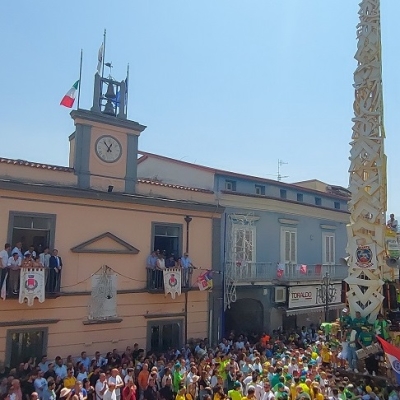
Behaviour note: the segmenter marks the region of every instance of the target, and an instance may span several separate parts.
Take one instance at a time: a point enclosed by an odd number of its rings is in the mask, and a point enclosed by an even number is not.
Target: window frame
[[[252,233],[252,247],[251,251],[252,259],[247,261],[252,263],[256,263],[256,258],[257,254],[256,250],[257,230],[255,225],[249,225],[233,224],[233,228],[232,226],[233,232],[232,232],[234,243],[234,248],[236,248],[236,243],[237,239],[236,238],[237,232],[242,231],[251,231]],[[244,260],[239,260],[234,257],[233,262],[242,261]],[[232,254],[234,255],[238,254],[236,252]]]
[[[285,263],[297,264],[298,252],[298,244],[297,227],[292,227],[282,226],[281,229],[280,246],[280,250],[281,262]],[[295,234],[295,255],[294,260],[286,260],[286,232],[290,232],[290,234]],[[289,253],[293,252],[291,251],[293,250],[289,249]]]
[[[297,193],[296,200],[297,198],[297,202],[304,202],[304,195],[301,193]]]
[[[263,185],[255,184],[255,194],[258,195],[265,195],[265,186]],[[260,193],[257,193],[258,189]]]
[[[287,190],[285,189],[280,189],[280,198],[283,199],[287,199]]]
[[[173,324],[177,324],[179,326],[180,332],[178,340],[179,342],[179,346],[177,347],[182,347],[183,343],[184,334],[184,330],[185,326],[183,318],[176,318],[172,319],[162,319],[148,320],[147,322],[146,343],[146,347],[147,349],[151,349],[151,330],[152,326],[157,325],[161,326]]]
[[[225,181],[225,190],[232,191],[232,192],[236,191],[236,181],[227,179]],[[231,186],[231,189],[227,188],[228,184],[232,185]]]
[[[341,209],[341,205],[339,201],[334,201],[334,209],[340,210]]]
[[[315,198],[315,205],[318,206],[322,206],[322,198],[317,196]]]
[[[322,264],[325,265],[335,265],[336,255],[336,250],[335,245],[336,247],[336,242],[335,233],[333,232],[322,232]],[[332,261],[327,260],[326,255],[327,248],[326,247],[326,238],[329,238],[327,237],[331,237],[333,238],[332,243],[333,241],[332,248],[332,257],[330,257]]]
[[[179,230],[179,238],[178,242],[179,248],[179,254],[174,255],[177,256],[182,256],[183,254],[183,224],[166,222],[160,222],[152,221],[151,225],[150,250],[149,255],[152,251],[156,250],[154,248],[155,230],[157,225],[162,225],[170,227],[178,228]]]
[[[10,242],[13,247],[16,243],[12,243],[14,224],[15,217],[19,217],[40,218],[45,218],[50,219],[50,224],[51,226],[49,232],[49,243],[48,245],[51,250],[55,248],[56,220],[56,214],[41,213],[33,212],[13,211],[9,211],[8,232],[8,238],[9,244]]]
[[[5,365],[8,366],[11,361],[12,339],[12,335],[16,333],[22,333],[42,331],[43,333],[43,339],[42,354],[47,354],[48,343],[49,331],[49,327],[31,327],[29,328],[11,329],[7,329],[6,334],[6,338],[5,361]]]

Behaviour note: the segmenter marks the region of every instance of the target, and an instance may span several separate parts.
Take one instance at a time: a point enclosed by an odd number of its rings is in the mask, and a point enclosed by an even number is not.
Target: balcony
[[[164,293],[164,285],[163,272],[159,270],[146,269],[147,273],[147,283],[146,287],[148,292],[153,293]],[[193,268],[187,269],[181,269],[181,291],[189,290],[192,286],[192,278]]]
[[[332,280],[342,281],[344,279],[348,276],[348,269],[346,266],[338,265],[308,265],[305,271],[300,270],[299,266],[289,263],[284,265],[283,274],[277,274],[277,263],[248,262],[243,264],[232,262],[225,262],[225,272],[228,277],[240,283],[252,283],[278,281],[283,283],[309,281],[320,281],[328,272]]]

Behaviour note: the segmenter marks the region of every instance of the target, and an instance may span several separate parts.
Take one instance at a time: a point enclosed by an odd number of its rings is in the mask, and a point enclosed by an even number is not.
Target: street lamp
[[[336,296],[336,292],[337,292],[335,287],[332,283],[329,273],[327,272],[323,278],[322,283],[318,289],[317,287],[317,296],[320,301],[325,304],[325,322],[328,322],[329,306],[330,303],[334,300]]]

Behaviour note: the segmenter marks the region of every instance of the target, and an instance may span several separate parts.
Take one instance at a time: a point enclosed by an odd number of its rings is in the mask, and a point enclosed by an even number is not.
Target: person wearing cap
[[[9,283],[10,289],[14,295],[18,294],[20,270],[22,259],[17,251],[13,251],[12,255],[13,256],[9,257],[7,265],[9,273]]]
[[[241,385],[239,381],[235,381],[233,384],[233,389],[229,390],[228,393],[228,397],[232,400],[241,400],[242,398],[241,389]]]
[[[276,390],[274,395],[276,400],[280,400],[284,399],[284,395],[285,393],[287,398],[287,392],[285,389],[285,385],[281,382],[279,382],[276,387]]]
[[[344,308],[342,311],[341,315],[339,320],[341,328],[343,329],[345,326],[352,325],[352,319],[350,315],[349,314],[349,310],[348,308]]]

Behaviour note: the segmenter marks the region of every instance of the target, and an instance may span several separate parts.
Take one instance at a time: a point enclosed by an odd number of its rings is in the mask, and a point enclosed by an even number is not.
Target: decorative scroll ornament
[[[349,188],[351,192],[351,200],[349,201],[350,223],[347,227],[348,237],[347,251],[349,255],[349,275],[346,280],[350,289],[347,293],[350,310],[352,317],[358,311],[371,322],[375,320],[377,315],[381,308],[383,298],[381,291],[383,282],[381,278],[385,271],[385,219],[387,191],[386,182],[386,157],[384,153],[384,137],[382,87],[381,56],[380,0],[362,0],[360,4],[359,16],[360,22],[357,26],[357,36],[358,42],[355,57],[358,63],[354,76],[355,99],[354,104],[353,132],[352,136],[350,158],[350,175]]]
[[[100,271],[92,276],[91,281],[92,286],[90,303],[89,306],[89,314],[88,319],[93,320],[102,320],[117,317],[117,275],[107,266],[103,266]]]
[[[26,300],[28,305],[28,306],[32,306],[36,297],[41,304],[45,301],[45,272],[44,268],[39,268],[33,267],[31,268],[21,268],[20,273],[20,280],[19,303],[23,304]]]
[[[172,299],[175,299],[176,294],[181,295],[181,270],[177,268],[169,268],[164,270],[163,271],[164,284],[165,292],[165,296],[169,293],[171,294]]]

